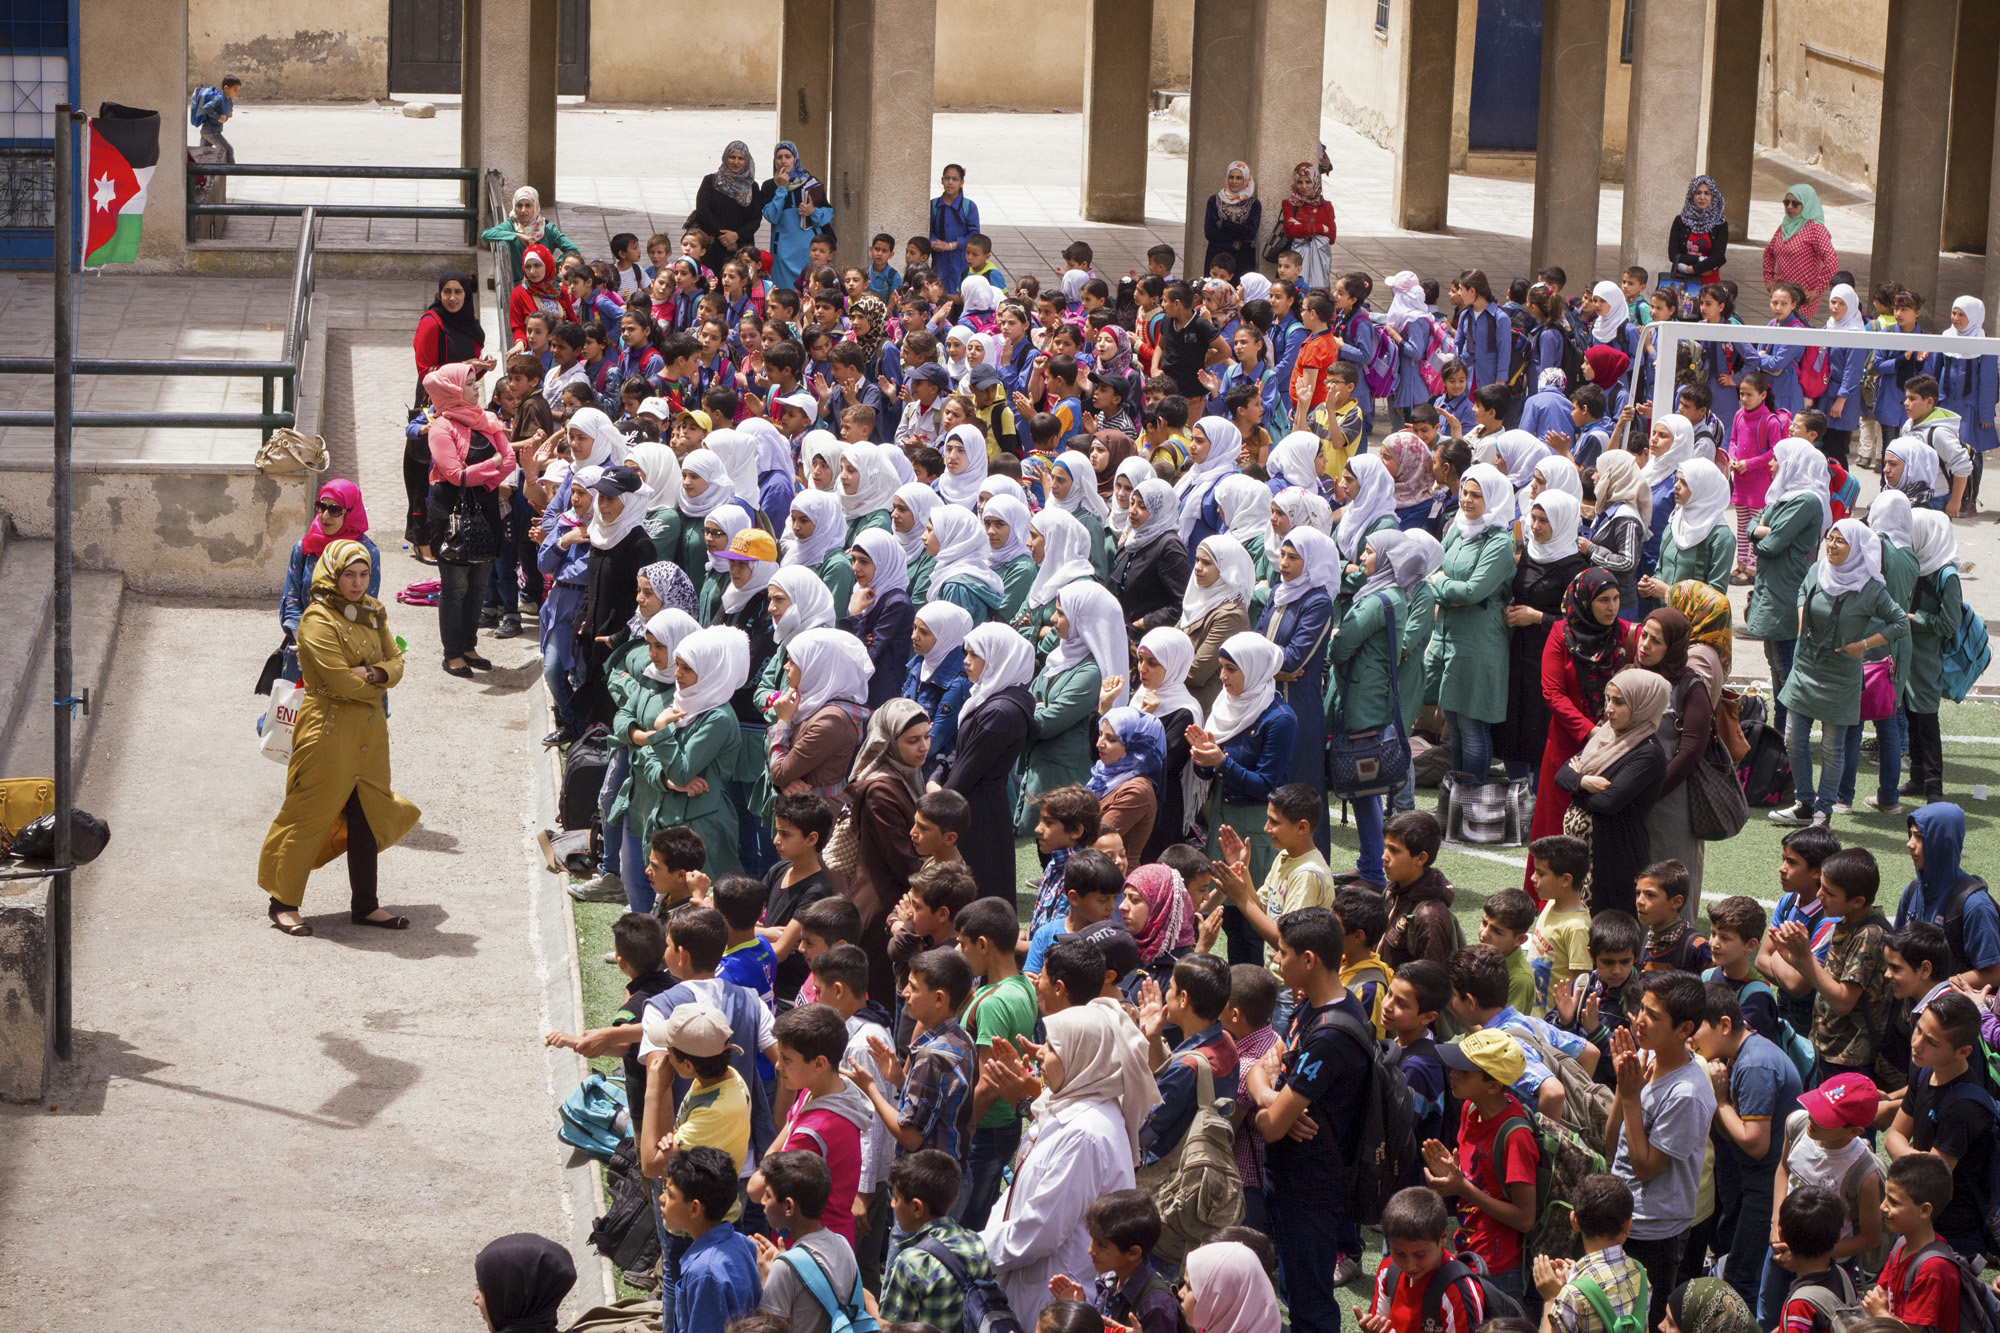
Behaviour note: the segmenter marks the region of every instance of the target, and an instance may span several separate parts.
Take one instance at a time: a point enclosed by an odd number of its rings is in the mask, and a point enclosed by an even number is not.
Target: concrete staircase
[[[54,635],[53,542],[11,538],[0,520],[0,777],[48,777],[54,769]],[[73,581],[74,693],[90,692],[93,712],[88,717],[79,709],[73,714],[72,751],[75,775],[81,780],[110,669],[125,589],[122,575],[78,570]]]

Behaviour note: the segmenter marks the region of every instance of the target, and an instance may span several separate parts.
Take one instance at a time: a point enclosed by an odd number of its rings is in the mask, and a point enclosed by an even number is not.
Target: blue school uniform
[[[617,377],[621,388],[623,382],[636,376],[643,379],[657,391],[664,371],[664,361],[661,353],[649,344],[642,344],[638,347],[624,347],[617,360]]]
[[[1455,397],[1440,394],[1432,401],[1442,416],[1448,414],[1458,420],[1462,427],[1469,427],[1474,421],[1470,396],[1469,392]],[[1440,430],[1448,432],[1448,426],[1440,420]]]
[[[1565,334],[1553,325],[1538,327],[1528,338],[1524,382],[1529,392],[1534,393],[1539,386],[1541,373],[1547,368],[1561,368]],[[1576,385],[1566,384],[1565,388],[1574,389]]]
[[[1544,440],[1547,432],[1555,430],[1574,437],[1575,429],[1571,402],[1563,391],[1551,388],[1534,392],[1526,399],[1521,411],[1519,428],[1531,434],[1538,440]]]
[[[1860,384],[1870,353],[1864,348],[1831,348],[1829,352],[1828,387],[1813,406],[1828,416],[1828,429],[1852,431],[1858,428],[1861,408]],[[1844,399],[1842,409],[1837,415],[1832,409],[1832,404]]]
[[[1333,598],[1326,589],[1314,587],[1301,598],[1279,609],[1275,602],[1265,605],[1256,631],[1275,642],[1283,650],[1280,673],[1300,673],[1298,679],[1278,684],[1278,697],[1288,705],[1296,720],[1297,734],[1311,742],[1297,747],[1285,781],[1304,783],[1323,793],[1325,789],[1325,759],[1320,738],[1325,737],[1325,692],[1329,630],[1334,611]],[[1325,829],[1325,821],[1320,821],[1316,834]]]
[[[1290,386],[1299,353],[1309,334],[1299,319],[1288,316],[1284,322],[1274,327],[1270,339],[1274,373],[1265,385],[1263,396],[1267,427],[1274,439],[1281,438],[1281,432],[1292,426],[1290,411]]]
[[[878,274],[871,265],[865,271],[869,291],[886,299],[898,291],[901,285],[900,274],[891,266],[885,266]]]
[[[1420,370],[1440,333],[1435,323],[1427,318],[1422,320],[1413,319],[1405,328],[1397,360],[1397,380],[1390,404],[1399,411],[1430,402],[1430,392]]]
[[[1485,384],[1507,381],[1511,352],[1512,326],[1497,304],[1490,304],[1483,313],[1469,306],[1461,311],[1456,322],[1457,345],[1460,359],[1467,365],[1471,373],[1467,394]]]
[[[1030,340],[1024,337],[1010,353],[1003,353],[1000,362],[995,368],[1000,375],[1005,393],[1009,400],[1014,393],[1026,393],[1032,369],[1041,356]]]
[[[1769,398],[1773,409],[1795,414],[1805,407],[1805,399],[1798,371],[1798,363],[1806,348],[1802,346],[1758,345],[1752,364],[1770,378]],[[1768,323],[1768,327],[1807,327],[1795,313],[1781,322],[1773,320]]]
[[[1628,358],[1635,358],[1642,335],[1640,329],[1628,319],[1620,325],[1617,331],[1609,339],[1599,340],[1590,336],[1585,324],[1585,333],[1586,345],[1600,345],[1613,347],[1626,354]]]
[[[1725,373],[1733,379],[1744,369],[1754,364],[1758,353],[1755,345],[1747,342],[1698,343],[1707,383],[1712,395],[1711,409],[1724,425],[1725,438],[1733,427],[1734,418],[1740,410],[1740,399],[1734,384],[1722,385],[1719,380]],[[1740,325],[1740,320],[1730,319],[1728,323]]]
[[[1879,381],[1872,415],[1892,435],[1899,434],[1908,417],[1903,398],[1903,384],[1920,375],[1936,375],[1937,354],[1927,353],[1915,359],[1907,359],[1902,349],[1884,348],[1873,352],[1873,358]]]
[[[930,257],[932,267],[939,277],[947,294],[958,294],[968,267],[963,247],[963,240],[981,230],[977,205],[962,193],[955,204],[947,202],[943,196],[932,198],[929,211],[929,235],[931,239],[957,242],[957,248],[944,251],[934,251]]]
[[[1355,396],[1362,415],[1363,425],[1362,440],[1356,444],[1355,453],[1365,452],[1367,438],[1372,432],[1374,405],[1367,382],[1366,369],[1373,357],[1376,341],[1379,335],[1365,306],[1358,304],[1344,316],[1337,313],[1332,328],[1333,335],[1343,341],[1337,359],[1353,363],[1358,373]]]
[[[1935,359],[1940,387],[1940,406],[1960,416],[1959,436],[1969,449],[1982,453],[2000,443],[1993,416],[1996,399],[1996,367],[2000,367],[2000,357],[1987,355],[1962,359],[1945,355]]]
[[[1646,540],[1643,544],[1640,571],[1642,575],[1651,574],[1657,567],[1662,542],[1670,520],[1677,506],[1674,494],[1676,477],[1669,476],[1651,488],[1651,519]],[[1642,608],[1649,611],[1659,604],[1642,600]]]
[[[1185,544],[1188,550],[1198,550],[1200,544],[1209,537],[1218,535],[1227,531],[1227,525],[1215,497],[1215,489],[1211,487],[1202,498],[1193,530]]]

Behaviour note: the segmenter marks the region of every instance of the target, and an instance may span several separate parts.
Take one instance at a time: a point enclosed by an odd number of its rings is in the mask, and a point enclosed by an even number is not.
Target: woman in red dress
[[[1555,780],[1555,773],[1581,749],[1603,717],[1604,688],[1614,675],[1636,662],[1638,625],[1618,620],[1619,588],[1611,573],[1594,566],[1578,575],[1564,595],[1563,624],[1548,636],[1542,657],[1542,692],[1549,711],[1547,746],[1543,753],[1530,839],[1561,834],[1570,796]],[[1533,863],[1530,859],[1523,879],[1532,897]]]

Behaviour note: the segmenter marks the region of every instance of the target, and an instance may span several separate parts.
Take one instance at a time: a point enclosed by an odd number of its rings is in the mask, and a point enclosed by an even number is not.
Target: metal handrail
[[[490,290],[494,292],[499,336],[494,347],[509,347],[510,326],[507,311],[512,281],[512,256],[505,240],[495,240],[487,244],[493,267]],[[496,168],[485,172],[485,187],[490,226],[497,226],[507,221],[509,211],[503,174]],[[496,358],[500,363],[496,370],[504,373],[504,358]]]
[[[70,419],[75,427],[257,429],[266,441],[276,428],[295,427],[297,386],[310,333],[311,308],[316,285],[316,253],[320,216],[316,205],[301,206],[301,232],[295,256],[282,360],[160,359],[108,359],[74,360],[74,375],[119,377],[258,378],[262,379],[262,412],[73,412]],[[0,375],[55,375],[55,358],[0,357]],[[0,411],[0,427],[54,427],[54,412]]]
[[[473,243],[479,210],[469,200],[456,206],[419,205],[239,203],[199,204],[193,182],[199,176],[229,176],[278,178],[424,180],[476,182],[480,173],[475,167],[412,167],[291,164],[212,164],[189,161],[185,168],[188,179],[184,219],[189,243],[195,242],[196,219],[203,216],[295,216],[313,207],[320,218],[417,219],[461,220],[467,225],[467,244]]]

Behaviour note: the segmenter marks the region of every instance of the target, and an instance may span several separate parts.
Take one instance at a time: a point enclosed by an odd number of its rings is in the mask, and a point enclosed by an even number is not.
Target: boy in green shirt
[[[1484,906],[1478,942],[1489,945],[1504,956],[1507,968],[1509,1005],[1523,1013],[1535,1013],[1536,985],[1531,963],[1523,947],[1534,927],[1536,914],[1533,901],[1521,890],[1506,890],[1491,896]]]
[[[1016,964],[1015,950],[1018,925],[1013,906],[996,898],[977,899],[952,918],[958,945],[980,983],[959,1017],[981,1053],[982,1067],[996,1040],[1003,1038],[1017,1046],[1033,1034],[1039,1013],[1035,991]],[[1003,1171],[1012,1160],[1021,1138],[1020,1114],[989,1079],[981,1079],[973,1093],[974,1138],[967,1168],[967,1195],[961,1219],[972,1230],[982,1229],[1001,1188]]]

